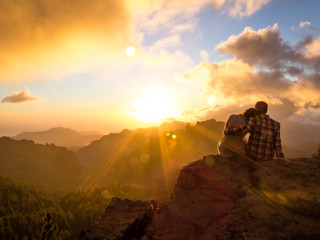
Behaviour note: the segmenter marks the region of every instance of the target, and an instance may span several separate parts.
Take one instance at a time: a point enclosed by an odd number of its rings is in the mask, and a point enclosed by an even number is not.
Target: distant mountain
[[[310,125],[297,123],[295,122],[282,122],[281,125],[281,137],[283,145],[286,145],[292,148],[295,148],[300,145],[311,141],[314,142],[320,143],[320,126]]]
[[[35,143],[46,144],[46,143],[50,144],[52,143],[58,146],[63,146],[74,150],[89,144],[93,141],[98,139],[102,137],[103,135],[97,132],[80,133],[68,128],[56,127],[58,128],[53,128],[46,131],[32,132],[25,132],[17,135],[11,138],[18,140],[25,139],[34,141]]]
[[[176,177],[182,166],[206,154],[217,154],[217,143],[221,136],[224,123],[213,119],[203,122],[199,122],[195,125],[185,124],[183,128],[180,124],[175,123],[171,125],[167,123],[158,127],[154,127],[145,129],[139,129],[132,131],[126,129],[119,133],[115,133],[107,135],[98,140],[94,141],[89,145],[78,150],[75,153],[80,163],[92,170],[91,176],[87,178],[86,184],[90,186],[101,185],[112,182],[123,184],[152,185],[156,182],[163,182],[170,181],[170,177]],[[168,129],[176,129],[171,131]]]
[[[289,146],[284,145],[283,147],[283,151],[287,157],[311,157],[312,155],[312,154],[316,153],[320,143],[320,139],[319,142],[313,141],[309,141],[296,145],[288,147]]]
[[[172,122],[164,122],[159,126],[161,131],[173,131],[178,130],[185,129],[186,124],[187,124],[186,122],[174,121]]]
[[[84,168],[80,165],[75,156],[74,153],[64,147],[58,147],[53,144],[49,145],[36,144],[30,140],[15,140],[8,137],[2,137],[0,140],[0,175],[16,178],[16,179],[28,184],[55,187],[61,187],[66,189],[74,187],[78,184],[80,179],[84,173]]]

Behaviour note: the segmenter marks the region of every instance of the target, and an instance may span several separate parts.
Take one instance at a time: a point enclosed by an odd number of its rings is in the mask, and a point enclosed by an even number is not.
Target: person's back
[[[245,152],[244,143],[243,139],[246,134],[243,134],[239,133],[239,134],[223,136],[220,140],[218,144],[218,154],[224,157],[230,157],[234,156],[238,153],[239,154],[240,153],[244,154]],[[246,123],[246,118],[241,114],[236,114],[238,115],[232,114],[229,118],[225,126],[225,128],[236,127],[238,126]]]
[[[256,160],[272,160],[275,154],[279,158],[284,158],[284,154],[282,152],[280,134],[280,123],[274,120],[267,115],[266,115],[268,107],[267,103],[261,101],[257,102],[255,107],[260,113],[258,116],[250,118],[247,124],[234,128],[226,128],[224,132],[227,135],[240,133],[245,134],[249,132],[250,134],[248,142],[246,144],[246,151],[248,155]]]
[[[273,159],[274,155],[281,157],[283,157],[281,146],[280,131],[280,123],[274,120],[267,115],[263,114],[253,119],[250,119],[248,123],[248,129],[251,134],[250,135],[248,141],[246,145],[246,150],[249,156],[257,160],[268,160]]]

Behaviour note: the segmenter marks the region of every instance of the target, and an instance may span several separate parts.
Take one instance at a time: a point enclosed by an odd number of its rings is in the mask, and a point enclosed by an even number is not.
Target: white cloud
[[[209,60],[209,58],[210,56],[208,52],[204,50],[202,50],[199,55],[202,61],[208,62]]]
[[[301,27],[299,28],[307,28],[307,29],[315,31],[318,30],[316,27],[312,26],[310,22],[308,21],[303,21],[305,22],[300,22],[299,26]]]
[[[226,10],[229,14],[232,17],[241,19],[241,18],[250,16],[257,12],[257,11],[261,10],[262,7],[271,1],[272,0],[235,0],[237,1],[231,0],[227,0],[223,6],[227,6]]]
[[[306,22],[300,22],[299,26],[301,27],[299,28],[302,28],[306,26],[310,26],[312,24],[308,21],[304,21]]]
[[[307,21],[302,21],[304,22],[300,22],[299,27],[292,26],[291,29],[293,31],[298,31],[300,29],[306,28],[306,29],[314,31],[318,31],[318,28],[312,25],[311,22]]]
[[[168,49],[166,48],[174,47],[180,44],[181,43],[179,34],[178,36],[177,34],[170,36],[166,38],[161,39],[154,43],[148,50],[153,53],[161,52],[162,51]]]

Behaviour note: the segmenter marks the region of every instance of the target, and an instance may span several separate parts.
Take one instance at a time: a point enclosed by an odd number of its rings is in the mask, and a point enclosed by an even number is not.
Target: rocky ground
[[[248,158],[223,158],[219,156],[208,156],[183,168],[169,202],[163,205],[153,201],[135,201],[115,199],[111,202],[101,220],[91,224],[79,234],[79,240],[119,239],[164,240],[208,240],[221,239],[272,240],[283,239],[297,240],[320,239],[320,160],[302,158],[283,162],[278,160],[259,162],[252,161]]]

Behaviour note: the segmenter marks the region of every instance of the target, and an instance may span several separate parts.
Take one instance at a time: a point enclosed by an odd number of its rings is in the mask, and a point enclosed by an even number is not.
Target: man
[[[268,105],[264,101],[260,101],[256,103],[255,108],[258,112],[258,115],[249,119],[248,123],[234,128],[226,128],[224,132],[225,135],[232,134],[245,134],[249,132],[249,138],[246,144],[246,151],[249,156],[254,159],[258,161],[267,160],[271,160],[276,154],[276,157],[285,160],[282,151],[280,135],[280,123],[274,120],[267,115]]]

